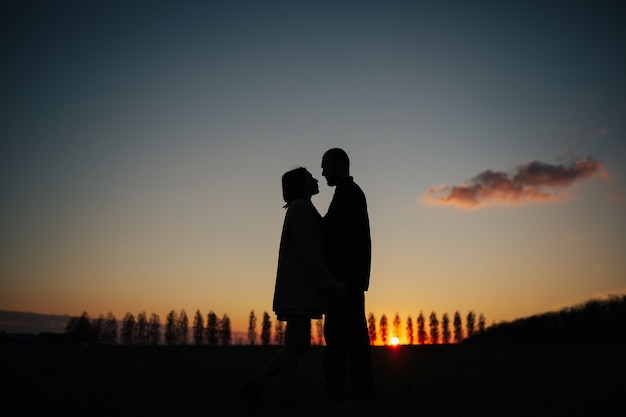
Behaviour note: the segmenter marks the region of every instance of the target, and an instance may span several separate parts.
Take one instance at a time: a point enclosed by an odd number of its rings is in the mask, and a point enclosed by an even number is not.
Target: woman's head
[[[304,199],[309,200],[314,195],[319,193],[318,182],[306,168],[299,167],[285,173],[282,177],[282,184],[283,198],[287,208],[295,199]]]

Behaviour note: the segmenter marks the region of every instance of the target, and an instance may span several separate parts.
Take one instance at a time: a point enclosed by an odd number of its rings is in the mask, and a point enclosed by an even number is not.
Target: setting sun
[[[392,337],[390,340],[390,342],[392,346],[396,346],[398,345],[400,341],[398,337]]]

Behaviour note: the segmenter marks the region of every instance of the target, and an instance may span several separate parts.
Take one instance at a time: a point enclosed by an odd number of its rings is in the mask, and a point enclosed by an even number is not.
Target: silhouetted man
[[[338,403],[367,401],[371,393],[372,383],[371,348],[366,322],[364,300],[364,292],[368,290],[371,264],[371,244],[369,222],[365,195],[349,174],[349,159],[345,151],[335,148],[327,151],[322,158],[322,175],[326,178],[328,185],[336,187],[332,201],[322,223],[325,242],[325,257],[330,270],[337,280],[348,283],[348,296],[331,298],[330,306],[325,318],[324,333],[327,346],[324,358],[324,376],[326,380],[328,392]]]

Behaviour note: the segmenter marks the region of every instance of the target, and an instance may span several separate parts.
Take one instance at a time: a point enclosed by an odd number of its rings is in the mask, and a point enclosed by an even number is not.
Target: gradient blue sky
[[[390,1],[180,2],[66,1],[44,2],[12,0],[0,5],[1,78],[0,259],[0,309],[60,314],[157,313],[163,318],[171,309],[230,315],[235,330],[245,330],[250,309],[270,312],[283,214],[279,176],[295,166],[306,166],[320,181],[321,193],[313,201],[323,215],[333,194],[320,175],[320,157],[329,147],[343,147],[352,158],[352,174],[368,196],[373,242],[373,270],[366,310],[389,317],[436,313],[484,313],[488,324],[552,310],[607,294],[626,292],[626,47],[625,6],[614,2],[523,2],[518,6],[495,2]],[[472,207],[445,198],[455,185],[469,191],[478,175],[490,169],[517,187],[515,173],[532,161],[542,162],[547,175],[568,174],[567,181],[530,184],[552,200],[532,199],[501,188]],[[596,167],[583,173],[576,170],[575,161]]]

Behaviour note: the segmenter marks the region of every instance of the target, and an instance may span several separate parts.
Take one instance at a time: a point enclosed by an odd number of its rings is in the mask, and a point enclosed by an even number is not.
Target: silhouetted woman
[[[344,285],[336,281],[329,271],[323,259],[322,244],[321,217],[311,201],[311,197],[319,193],[318,182],[305,168],[297,168],[284,174],[282,178],[282,188],[286,211],[282,232],[278,260],[278,267],[274,293],[273,308],[277,315],[278,320],[286,321],[284,346],[274,357],[260,374],[240,390],[240,395],[256,408],[259,404],[262,389],[268,381],[282,371],[282,378],[280,402],[286,411],[293,410],[295,403],[295,393],[298,357],[310,348],[311,319],[321,317],[328,307],[328,294],[332,292],[339,294],[345,290]]]

